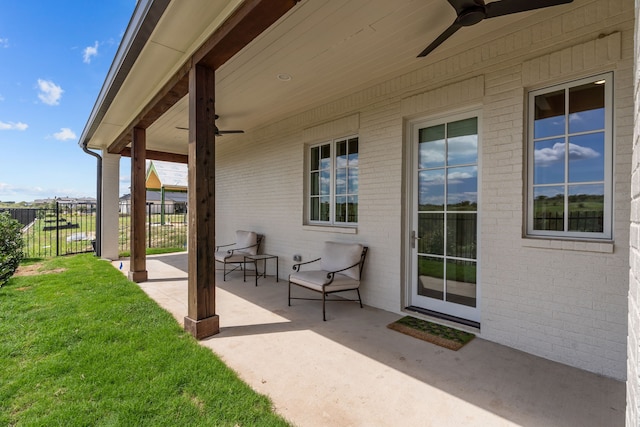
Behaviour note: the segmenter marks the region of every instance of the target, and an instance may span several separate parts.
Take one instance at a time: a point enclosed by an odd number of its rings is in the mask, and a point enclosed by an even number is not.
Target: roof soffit
[[[113,141],[153,98],[171,78],[175,74],[180,70],[193,54],[212,33],[230,16],[243,0],[189,0],[189,2],[173,1],[168,6],[123,82],[115,97],[88,144],[90,148],[104,148]]]

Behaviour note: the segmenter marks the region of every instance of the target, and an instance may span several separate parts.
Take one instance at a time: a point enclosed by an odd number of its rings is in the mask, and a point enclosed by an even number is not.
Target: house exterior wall
[[[406,242],[409,231],[406,226],[407,123],[415,119],[442,117],[458,111],[479,110],[481,117],[479,260],[481,295],[481,337],[546,358],[619,379],[626,378],[627,305],[629,244],[630,186],[633,120],[634,6],[631,0],[585,1],[569,12],[540,22],[527,21],[515,32],[433,64],[412,70],[313,109],[299,113],[230,141],[218,140],[216,147],[216,232],[219,242],[233,241],[235,229],[250,229],[265,234],[265,252],[280,255],[280,273],[284,279],[291,267],[293,254],[301,254],[304,261],[317,257],[325,240],[362,242],[370,247],[361,290],[364,303],[400,314],[406,303]],[[609,71],[614,72],[614,240],[607,242],[523,238],[526,156],[526,97],[527,91]],[[357,231],[304,225],[305,153],[309,144],[353,133],[359,134],[359,218]]]
[[[627,362],[627,393],[626,426],[636,426],[640,424],[640,340],[640,274],[640,144],[640,76],[637,64],[640,59],[638,52],[640,45],[640,35],[638,31],[638,23],[636,19],[635,46],[635,55],[634,92],[634,105],[633,116],[634,122],[632,168],[631,177],[631,215],[630,238],[630,264],[628,306],[629,312],[628,323]],[[640,1],[636,0],[635,5],[635,16],[638,17],[640,12]]]

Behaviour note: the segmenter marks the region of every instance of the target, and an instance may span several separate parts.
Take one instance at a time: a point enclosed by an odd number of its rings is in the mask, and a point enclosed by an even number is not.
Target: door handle
[[[411,234],[411,245],[412,249],[415,249],[416,241],[422,239],[415,234],[417,234],[415,230],[413,230]]]

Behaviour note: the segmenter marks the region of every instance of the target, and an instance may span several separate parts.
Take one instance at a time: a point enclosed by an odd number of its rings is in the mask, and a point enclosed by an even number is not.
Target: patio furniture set
[[[365,260],[369,248],[358,243],[341,243],[327,241],[324,245],[321,257],[310,261],[299,263],[293,265],[293,273],[288,276],[288,305],[291,306],[291,300],[322,300],[323,320],[327,321],[325,306],[327,301],[345,301],[358,302],[363,307],[359,290]],[[223,277],[225,281],[228,274],[239,269],[243,270],[243,280],[246,281],[247,271],[247,265],[252,263],[255,279],[255,286],[258,286],[258,278],[267,276],[267,260],[275,261],[276,281],[279,281],[279,263],[277,255],[261,253],[261,246],[264,239],[263,235],[251,231],[237,230],[235,243],[216,246],[215,261],[223,264]],[[320,293],[322,298],[291,297],[291,284]],[[328,299],[327,296],[346,291],[356,291],[358,299]],[[262,273],[258,270],[259,261],[262,261]],[[313,269],[307,269],[313,264]],[[227,266],[233,267],[227,271]]]

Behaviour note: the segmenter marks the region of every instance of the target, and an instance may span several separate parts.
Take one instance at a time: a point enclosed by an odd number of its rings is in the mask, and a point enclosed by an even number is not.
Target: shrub
[[[21,232],[21,224],[17,221],[11,218],[8,212],[2,212],[0,215],[0,287],[4,285],[15,272],[19,265],[23,257],[23,242]]]

